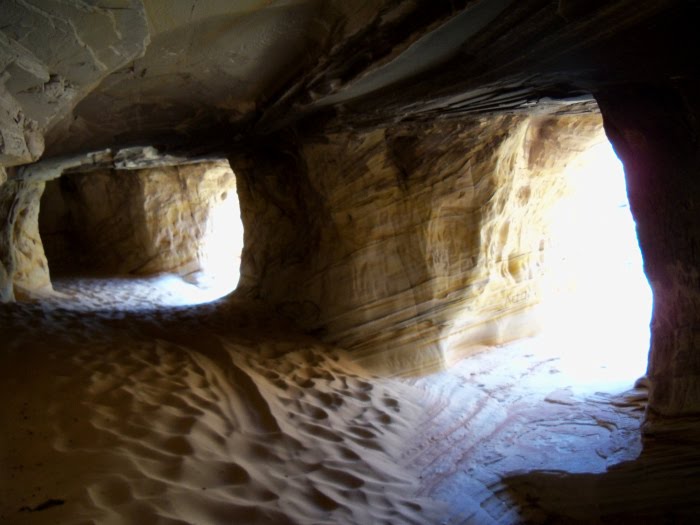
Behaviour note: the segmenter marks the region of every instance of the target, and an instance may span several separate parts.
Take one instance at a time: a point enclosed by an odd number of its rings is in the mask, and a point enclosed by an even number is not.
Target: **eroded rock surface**
[[[539,301],[538,280],[544,271],[547,236],[547,209],[567,190],[562,168],[603,135],[599,116],[508,117],[437,123],[430,126],[400,126],[361,133],[337,133],[276,147],[286,152],[274,157],[266,149],[245,159],[232,158],[232,163],[241,176],[241,202],[247,234],[240,289],[271,302],[304,327],[355,352],[360,360],[389,372],[413,372],[448,362],[452,355],[481,344],[498,344],[536,331],[527,310]]]
[[[44,292],[52,290],[48,266],[39,232],[39,202],[44,189],[45,182],[14,180],[0,185],[0,220],[2,224],[0,231],[0,301],[5,302],[18,298],[26,298],[36,292]]]
[[[42,200],[41,230],[52,271],[59,273],[104,274],[113,275],[167,272],[188,273],[201,269],[203,244],[209,231],[211,216],[214,210],[230,197],[236,199],[235,176],[226,160],[182,166],[161,167],[138,170],[102,170],[65,175],[49,184]]]
[[[2,27],[0,34],[0,163],[7,166],[22,164],[36,160],[43,152],[45,132],[58,120],[66,114],[107,75],[142,54],[148,44],[149,36],[143,4],[138,0],[122,0],[115,2],[36,1],[3,0],[0,4]]]

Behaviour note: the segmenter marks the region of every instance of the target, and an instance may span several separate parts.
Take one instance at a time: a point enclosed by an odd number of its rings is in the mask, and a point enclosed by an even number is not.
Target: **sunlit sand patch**
[[[636,379],[645,374],[649,344],[649,326],[652,302],[651,291],[645,275],[634,223],[628,203],[623,169],[610,144],[604,140],[580,156],[577,162],[569,167],[566,174],[571,183],[571,192],[558,203],[552,213],[551,245],[547,252],[549,272],[545,277],[543,302],[540,312],[544,331],[537,344],[538,350],[558,359],[557,367],[581,391],[594,392],[600,390],[621,392],[631,387]]]

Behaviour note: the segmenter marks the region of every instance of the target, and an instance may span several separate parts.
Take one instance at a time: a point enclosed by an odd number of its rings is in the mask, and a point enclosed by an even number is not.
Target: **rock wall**
[[[345,132],[285,141],[231,162],[241,178],[239,190],[246,234],[240,291],[271,302],[300,325],[341,346],[352,349],[356,358],[374,369],[390,373],[408,373],[446,364],[456,353],[468,352],[482,344],[497,344],[532,333],[537,328],[528,314],[539,299],[538,281],[545,264],[547,209],[567,188],[561,169],[577,154],[601,137],[602,127],[599,115],[579,116],[508,116],[393,127],[364,132]]]
[[[235,197],[235,177],[227,161],[219,161],[187,165],[136,170],[105,170],[64,175],[59,179],[49,182],[41,204],[40,227],[52,271],[57,273],[100,274],[149,274],[163,272],[187,273],[201,269],[202,243],[208,231],[208,223],[213,209],[230,196]]]
[[[651,387],[648,420],[650,429],[665,417],[700,416],[700,272],[698,268],[700,253],[700,215],[697,210],[700,199],[700,157],[698,153],[700,106],[697,81],[679,80],[672,84],[650,86],[630,85],[601,91],[597,96],[605,121],[606,132],[624,162],[631,209],[637,223],[640,246],[644,257],[645,270],[654,294],[649,371]]]
[[[105,5],[101,2],[84,3],[76,0],[58,1],[50,0],[37,3],[0,0],[2,23],[0,30],[0,164],[7,166],[23,164],[36,160],[44,151],[44,133],[66,114],[109,73],[125,65],[143,53],[149,41],[147,22],[143,4],[137,0],[118,1],[116,5]]]
[[[52,291],[49,270],[39,230],[39,215],[41,198],[44,191],[46,182],[58,178],[65,169],[78,166],[94,160],[92,155],[73,158],[59,158],[10,169],[10,174],[3,168],[0,172],[0,302],[10,302],[16,299],[29,299]]]
[[[50,291],[51,287],[48,265],[44,252],[38,226],[39,204],[45,183],[40,181],[10,180],[0,184],[0,303],[18,299],[26,299],[35,294]]]

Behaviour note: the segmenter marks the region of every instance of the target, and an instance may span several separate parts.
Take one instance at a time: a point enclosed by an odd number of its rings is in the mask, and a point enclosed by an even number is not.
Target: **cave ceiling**
[[[409,119],[431,119],[477,112],[515,111],[554,102],[585,110],[597,88],[610,84],[697,77],[697,2],[676,0],[451,0],[236,0],[0,0],[0,165],[19,165],[47,156],[137,144],[210,144],[212,148],[283,129],[293,123],[325,121],[330,117],[346,126],[369,126]]]

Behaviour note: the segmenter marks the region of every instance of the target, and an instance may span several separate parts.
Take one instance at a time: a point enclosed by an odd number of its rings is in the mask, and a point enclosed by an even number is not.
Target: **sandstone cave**
[[[208,302],[228,294],[238,283],[243,234],[234,174],[227,160],[221,160],[141,170],[101,170],[84,173],[67,173],[47,183],[40,202],[39,233],[52,281],[59,277],[94,277],[98,282],[75,281],[72,286],[111,287],[113,294],[121,288],[123,307],[133,309],[143,294],[151,298],[144,303],[152,306],[187,305]],[[137,276],[156,276],[154,279],[137,280]]]
[[[0,524],[344,524],[697,523],[700,518],[700,335],[700,280],[695,258],[700,233],[698,64],[700,3],[695,0],[245,0],[0,0],[0,422]],[[595,163],[599,153],[616,165],[617,176]],[[574,269],[583,295],[566,295]],[[577,209],[573,197],[585,181],[588,188]],[[617,257],[623,247],[633,249],[629,260]]]

